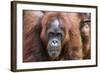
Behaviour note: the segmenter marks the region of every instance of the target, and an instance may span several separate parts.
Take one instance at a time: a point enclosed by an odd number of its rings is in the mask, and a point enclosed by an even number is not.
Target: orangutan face
[[[88,23],[86,23],[82,26],[81,31],[81,35],[84,37],[88,37],[90,34],[90,27]]]
[[[54,59],[58,57],[59,57],[60,54],[62,49],[62,42],[64,38],[64,32],[62,28],[60,27],[60,23],[58,19],[56,18],[57,19],[53,19],[53,20],[49,22],[49,25],[47,31],[47,35],[46,33],[47,37],[48,40],[46,41],[48,42],[47,45],[47,51],[49,56]]]

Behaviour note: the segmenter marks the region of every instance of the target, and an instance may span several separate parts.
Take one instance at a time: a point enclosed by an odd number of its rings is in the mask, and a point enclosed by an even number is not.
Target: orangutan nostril
[[[53,39],[51,42],[51,46],[54,47],[60,46],[59,45],[58,39]]]

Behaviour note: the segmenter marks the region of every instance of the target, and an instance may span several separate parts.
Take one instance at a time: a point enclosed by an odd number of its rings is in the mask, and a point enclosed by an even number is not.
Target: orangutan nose
[[[51,46],[56,47],[59,45],[59,40],[57,39],[53,39],[51,42]]]

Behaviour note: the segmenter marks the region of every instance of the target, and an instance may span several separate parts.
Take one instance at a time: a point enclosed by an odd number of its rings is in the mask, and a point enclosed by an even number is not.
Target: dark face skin
[[[85,14],[83,14],[83,17],[84,19],[80,26],[81,36],[85,38],[85,37],[89,37],[90,36],[91,26],[91,19],[90,21],[91,17],[91,14],[89,13]]]
[[[81,28],[81,35],[84,37],[89,37],[90,35],[90,28],[89,23],[85,23]]]
[[[62,42],[64,38],[64,32],[60,26],[60,23],[58,19],[53,19],[55,20],[50,21],[47,32],[47,40],[48,38],[47,42],[48,40],[47,47],[47,51],[50,58],[55,59],[58,57],[59,57],[59,56],[61,52],[62,46],[61,47],[62,43]]]

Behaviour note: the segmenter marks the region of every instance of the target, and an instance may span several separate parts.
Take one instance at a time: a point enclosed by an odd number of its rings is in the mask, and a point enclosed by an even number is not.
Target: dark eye
[[[60,39],[62,39],[62,34],[61,33],[57,33],[56,36],[57,37]]]
[[[49,37],[53,37],[54,35],[54,33],[53,32],[49,32],[48,35]]]
[[[61,33],[57,33],[57,35],[55,36],[61,37],[63,35]]]

